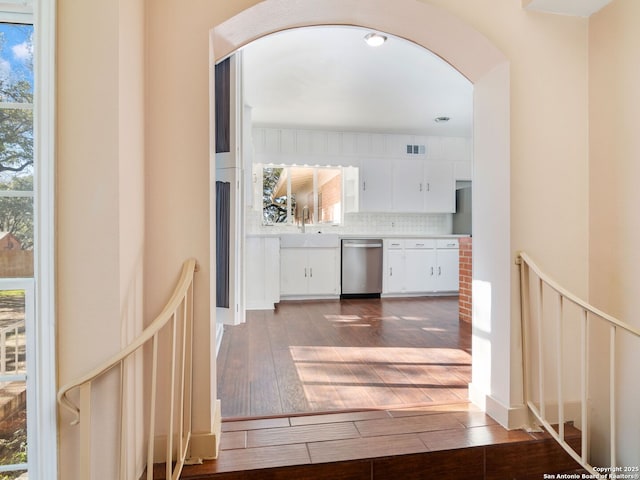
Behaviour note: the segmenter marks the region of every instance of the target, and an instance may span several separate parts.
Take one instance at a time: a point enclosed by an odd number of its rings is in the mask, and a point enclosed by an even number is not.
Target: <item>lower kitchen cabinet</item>
[[[279,275],[280,263],[279,259],[280,247],[280,241],[278,237],[247,236],[245,240],[245,291],[246,297],[245,306],[246,310],[273,309],[275,304],[280,301]]]
[[[437,249],[436,280],[436,291],[459,291],[459,252],[458,248],[452,248],[444,249],[441,248]]]
[[[459,260],[458,243],[456,239],[395,239],[386,241],[384,290],[384,294],[410,294],[440,292],[457,292],[459,288],[458,268]]]
[[[339,294],[339,252],[337,248],[324,248],[315,247],[311,248],[281,248],[280,253],[280,296],[334,296]]]

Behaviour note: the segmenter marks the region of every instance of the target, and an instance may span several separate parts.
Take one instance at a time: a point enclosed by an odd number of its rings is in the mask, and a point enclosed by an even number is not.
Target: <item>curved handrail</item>
[[[132,343],[94,369],[61,387],[58,392],[57,397],[59,404],[74,414],[75,418],[70,424],[74,425],[80,422],[80,409],[68,396],[69,392],[96,378],[117,365],[140,348],[164,327],[171,318],[174,312],[179,306],[191,285],[192,279],[198,267],[195,259],[190,259],[184,262],[181,274],[172,295],[161,313],[143,331]]]
[[[534,261],[525,252],[519,252],[516,262],[520,267],[520,281],[523,360],[523,395],[525,404],[536,419],[569,455],[595,478],[602,478],[595,467],[590,464],[590,451],[588,444],[592,431],[588,412],[594,406],[589,404],[589,368],[590,358],[589,338],[590,320],[600,321],[609,327],[609,368],[607,373],[609,393],[609,427],[608,432],[598,425],[599,432],[609,435],[610,457],[611,461],[609,471],[616,471],[617,429],[616,395],[617,345],[617,329],[629,333],[637,339],[640,338],[640,329],[618,319],[594,307],[567,290],[542,271]],[[582,320],[580,326],[580,396],[579,400],[580,412],[579,424],[582,431],[580,449],[577,450],[565,440],[565,400],[563,388],[563,361],[565,349],[563,339],[564,299],[580,309]],[[549,359],[549,350],[555,348],[555,362],[557,418],[547,415],[546,403],[550,397],[544,394],[547,382],[545,378],[547,371],[554,371]],[[543,288],[545,284],[558,298],[553,311],[545,311]],[[537,382],[538,404],[528,393],[531,380],[530,369],[537,371]],[[537,345],[536,361],[529,357],[530,346]],[[530,282],[532,278],[536,281],[537,287],[531,292]],[[531,342],[530,329],[534,330],[536,339]],[[555,330],[550,330],[553,321],[555,321]],[[606,381],[599,380],[599,384],[606,385]],[[552,423],[557,423],[558,429],[554,429]]]
[[[611,324],[621,328],[640,338],[640,329],[637,328],[610,315],[600,310],[581,299],[561,286],[553,279],[543,272],[533,260],[525,252],[519,252],[518,257],[522,259],[536,274],[542,280],[553,289],[572,302],[606,321]]]

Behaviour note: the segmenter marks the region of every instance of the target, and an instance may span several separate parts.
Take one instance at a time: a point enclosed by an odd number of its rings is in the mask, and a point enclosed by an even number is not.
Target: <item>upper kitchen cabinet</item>
[[[392,164],[391,160],[383,158],[369,158],[362,161],[360,169],[360,206],[359,211],[364,212],[387,212],[392,211],[392,187],[390,183],[392,176]]]
[[[423,212],[434,213],[455,213],[455,180],[453,170],[453,164],[449,162],[436,162],[426,161],[424,164],[424,208]]]
[[[425,190],[423,177],[424,173],[423,161],[412,159],[396,159],[393,163],[392,183],[393,201],[393,210],[400,212],[423,212],[425,207]]]
[[[393,211],[400,212],[443,213],[455,213],[455,181],[453,164],[449,162],[435,162],[426,160],[408,159],[395,159],[392,166],[392,179]]]

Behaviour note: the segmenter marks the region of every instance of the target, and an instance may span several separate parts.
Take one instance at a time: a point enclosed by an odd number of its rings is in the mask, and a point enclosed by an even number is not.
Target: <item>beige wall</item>
[[[587,295],[588,217],[588,172],[587,168],[588,136],[587,81],[587,19],[530,12],[521,9],[519,1],[503,0],[485,0],[473,2],[462,0],[422,0],[450,11],[488,37],[509,58],[511,86],[511,190],[512,250],[526,250],[548,272],[573,291],[582,296]]]
[[[640,3],[635,0],[616,0],[590,19],[589,42],[590,200],[590,299],[593,304],[635,326],[640,328],[640,299],[637,286],[637,269],[640,264],[640,216],[637,211],[640,204],[640,190],[636,184],[640,174],[640,137],[637,130],[637,118],[640,101],[640,30],[637,23],[640,18]],[[640,351],[637,340],[634,345],[626,340],[618,356],[621,366],[618,382],[620,395],[618,406],[620,422],[629,425],[640,425],[640,412],[636,404],[640,389],[637,379],[637,366],[640,362]],[[627,434],[619,439],[620,465],[637,465],[640,440],[637,429],[627,429]]]
[[[196,280],[196,350],[202,355],[195,371],[197,430],[205,431],[211,426],[216,387],[208,371],[215,373],[214,326],[209,318],[210,260],[209,209],[209,29],[259,1],[255,0],[158,0],[146,1],[144,24],[139,15],[140,0],[133,7],[113,2],[58,0],[58,232],[59,378],[62,383],[116,351],[122,340],[123,319],[140,315],[140,258],[144,250],[144,317],[148,320],[158,313],[173,286],[183,259],[197,257],[201,267]],[[510,253],[525,248],[551,273],[578,294],[587,294],[588,193],[587,188],[587,20],[524,12],[514,0],[437,0],[425,1],[454,13],[493,41],[507,56],[511,64],[511,216]],[[74,478],[70,471],[76,446],[65,427],[61,433],[61,478]],[[140,84],[141,35],[144,31],[145,109],[142,113],[138,95]],[[134,230],[134,244],[122,243],[125,228]],[[144,128],[145,145],[140,145],[140,129]],[[133,53],[127,50],[128,41],[134,46]],[[139,229],[144,214],[144,233]]]
[[[115,2],[58,0],[57,97],[57,229],[58,383],[63,384],[84,373],[115,353],[142,328],[142,260],[144,240],[144,0],[122,0]],[[109,441],[117,435],[118,424],[114,420],[118,411],[116,377],[110,376],[97,386],[93,399],[98,429],[94,441],[96,468],[100,478],[114,478],[116,465]],[[77,478],[78,428],[68,426],[69,417],[63,414],[60,419],[60,478]],[[130,440],[138,443],[141,421],[128,422]],[[140,459],[132,459],[127,468],[131,478],[140,468]],[[125,400],[131,405],[137,405],[134,395]],[[139,364],[132,372],[140,380]]]

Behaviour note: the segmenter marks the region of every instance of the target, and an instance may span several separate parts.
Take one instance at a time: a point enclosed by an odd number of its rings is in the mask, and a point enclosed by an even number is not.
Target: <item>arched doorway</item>
[[[470,398],[505,426],[520,425],[522,416],[520,390],[521,378],[519,350],[511,345],[511,337],[517,338],[513,331],[511,317],[513,303],[510,231],[509,114],[509,66],[506,58],[481,34],[451,15],[432,6],[409,0],[393,2],[375,0],[368,2],[365,9],[358,0],[297,2],[290,0],[269,0],[255,5],[212,29],[210,37],[210,72],[217,62],[253,40],[269,34],[295,27],[319,25],[354,25],[386,32],[411,41],[435,53],[450,63],[474,84],[474,219],[474,254],[473,277],[474,290],[472,382],[470,386]],[[210,88],[213,96],[214,80],[212,75]]]

